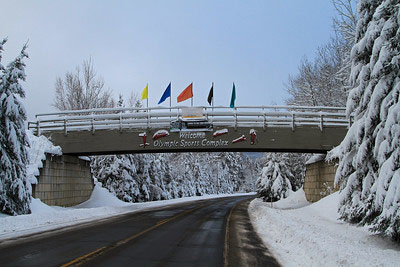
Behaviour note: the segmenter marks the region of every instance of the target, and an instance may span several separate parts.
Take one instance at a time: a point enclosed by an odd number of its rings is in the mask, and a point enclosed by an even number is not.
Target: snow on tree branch
[[[347,103],[347,114],[354,116],[355,120],[341,145],[329,153],[329,158],[339,158],[340,162],[336,175],[335,182],[341,184],[341,201],[340,212],[343,219],[365,225],[371,225],[373,230],[389,236],[396,240],[400,240],[400,128],[400,57],[399,2],[390,0],[380,1],[373,1],[361,0],[358,7],[359,19],[357,24],[356,41],[351,53],[352,64],[350,77],[352,86]]]
[[[26,166],[28,162],[28,156],[26,148],[29,145],[25,129],[26,112],[19,98],[25,98],[25,93],[20,83],[21,80],[24,81],[26,76],[24,70],[25,66],[24,59],[28,57],[26,50],[27,46],[25,43],[18,57],[5,68],[1,67],[0,78],[0,141],[1,145],[0,152],[0,208],[1,212],[13,215],[30,213],[31,187],[26,175]],[[0,44],[0,53],[6,40],[6,38]]]

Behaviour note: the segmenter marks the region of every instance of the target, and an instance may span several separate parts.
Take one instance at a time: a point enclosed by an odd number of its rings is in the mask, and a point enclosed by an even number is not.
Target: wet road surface
[[[252,196],[241,196],[198,201],[182,204],[178,204],[156,209],[124,215],[113,219],[52,233],[35,236],[0,245],[0,260],[1,266],[74,266],[78,265],[89,266],[234,266],[277,266],[278,264],[268,252],[254,232],[248,219],[247,208],[248,203]]]

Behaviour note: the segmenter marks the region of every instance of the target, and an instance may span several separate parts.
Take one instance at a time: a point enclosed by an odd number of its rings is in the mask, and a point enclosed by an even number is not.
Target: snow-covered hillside
[[[380,236],[370,233],[366,227],[357,227],[338,220],[339,215],[337,209],[339,194],[335,193],[313,204],[307,204],[303,190],[299,190],[286,198],[272,204],[264,202],[260,199],[256,199],[251,202],[248,209],[253,225],[265,244],[283,266],[400,266],[400,246]]]

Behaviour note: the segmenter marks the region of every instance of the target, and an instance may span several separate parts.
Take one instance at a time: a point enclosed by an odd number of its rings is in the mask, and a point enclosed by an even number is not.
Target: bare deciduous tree
[[[128,99],[128,106],[134,108],[139,108],[143,106],[140,100],[139,95],[137,92],[134,92],[132,91]]]
[[[291,105],[325,106],[344,106],[346,102],[346,86],[347,80],[338,75],[342,69],[344,65],[346,55],[343,52],[340,41],[336,39],[332,39],[331,42],[326,45],[319,48],[314,61],[311,61],[306,58],[303,59],[300,65],[298,74],[294,76],[289,76],[288,83],[286,87],[290,97],[286,102]]]
[[[286,87],[290,97],[286,102],[292,105],[332,106],[345,106],[347,95],[349,88],[349,78],[351,62],[350,61],[350,54],[355,38],[355,32],[357,21],[357,15],[354,8],[356,0],[332,0],[333,5],[337,12],[336,16],[333,20],[333,25],[336,36],[327,44],[319,48],[313,61],[303,59],[300,65],[298,74],[294,76],[289,76],[288,83]]]
[[[64,79],[57,77],[55,85],[56,92],[53,106],[60,110],[74,110],[96,108],[115,107],[115,102],[112,97],[111,91],[104,89],[104,81],[102,77],[98,77],[97,73],[94,68],[92,59],[90,57],[88,60],[84,60],[82,64],[82,69],[78,66],[74,72],[66,72]]]
[[[356,3],[358,1],[352,0],[332,0],[332,3],[337,13],[336,17],[333,20],[333,25],[334,29],[337,34],[341,35],[342,39],[349,43],[350,47],[354,44],[355,38],[356,26],[358,18],[357,13],[355,9]]]

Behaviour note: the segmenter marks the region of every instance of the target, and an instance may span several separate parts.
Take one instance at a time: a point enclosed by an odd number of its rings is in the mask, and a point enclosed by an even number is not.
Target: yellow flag
[[[141,100],[148,99],[148,84],[146,84],[146,86],[143,91],[141,95]]]

